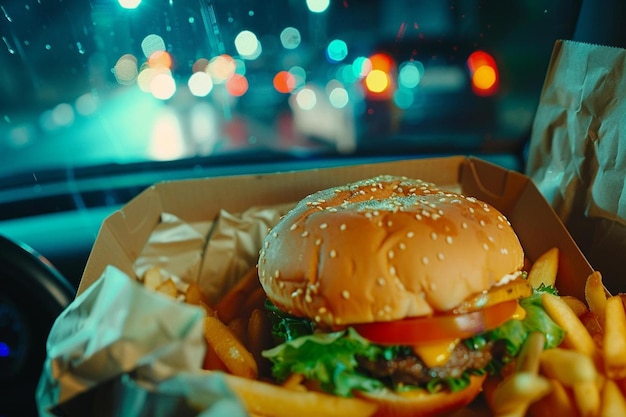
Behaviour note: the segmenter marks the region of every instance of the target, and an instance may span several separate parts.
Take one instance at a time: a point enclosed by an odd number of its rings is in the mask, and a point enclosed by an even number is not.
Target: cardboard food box
[[[505,214],[515,229],[530,261],[556,245],[560,250],[559,271],[556,284],[561,293],[583,298],[585,281],[592,269],[559,219],[529,178],[517,172],[507,170],[480,159],[460,156],[409,160],[333,168],[258,175],[244,175],[159,183],[147,189],[104,221],[86,266],[77,297],[97,296],[89,292],[100,283],[102,275],[112,267],[131,277],[137,277],[136,262],[156,228],[163,223],[163,213],[173,214],[184,222],[206,224],[205,230],[211,230],[211,223],[226,211],[233,213],[243,212],[254,206],[290,205],[310,194],[319,190],[382,174],[399,175],[430,181],[445,189],[456,191],[478,198],[493,205]],[[91,367],[77,378],[67,374],[80,368],[81,362],[70,365],[58,359],[82,356],[73,352],[64,352],[52,339],[49,343],[48,376],[44,370],[39,392],[41,399],[48,390],[47,402],[50,407],[81,395],[99,383],[97,372]],[[100,325],[101,329],[75,343],[79,351],[89,344],[86,339],[107,331],[107,316],[92,320],[91,325]],[[113,357],[123,348],[124,355],[141,357],[134,349],[133,341],[124,340],[123,347],[101,356]],[[170,361],[163,364],[158,370],[169,369],[175,372],[180,363]],[[213,261],[205,251],[205,259],[194,259],[191,263],[204,265]],[[74,329],[87,326],[81,318],[87,313],[75,314],[81,324],[74,324]],[[131,361],[123,372],[136,372]],[[193,365],[185,363],[184,371],[193,373]],[[173,327],[166,316],[161,326]],[[192,313],[185,326],[192,327],[193,317]],[[258,254],[258,248],[248,248],[249,253]],[[128,297],[130,303],[138,303],[135,298]],[[99,364],[96,369],[112,369]],[[81,404],[71,408],[81,411]],[[107,375],[107,381],[116,375]],[[60,332],[53,328],[52,335]],[[196,245],[203,246],[201,239]],[[249,259],[253,266],[256,260]],[[98,302],[90,301],[89,306]]]
[[[259,175],[244,175],[159,183],[146,190],[120,210],[105,220],[87,263],[78,292],[80,293],[97,279],[108,265],[113,265],[133,276],[132,265],[164,211],[172,213],[189,222],[214,219],[221,211],[240,212],[252,206],[295,202],[316,191],[381,174],[402,175],[432,182],[443,188],[449,188],[480,199],[496,207],[508,217],[518,235],[527,255],[531,261],[554,245],[561,249],[558,286],[562,293],[583,298],[584,283],[592,269],[559,219],[529,178],[522,174],[504,169],[480,159],[460,157],[453,157],[410,160],[334,168]]]

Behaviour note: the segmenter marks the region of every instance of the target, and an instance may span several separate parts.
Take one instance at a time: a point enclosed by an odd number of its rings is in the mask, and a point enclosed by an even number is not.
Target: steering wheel
[[[74,297],[76,291],[63,276],[53,267],[49,261],[24,244],[18,243],[0,235],[0,403],[0,416],[27,415],[37,415],[35,397],[36,387],[40,377],[46,354],[46,341],[53,322]]]

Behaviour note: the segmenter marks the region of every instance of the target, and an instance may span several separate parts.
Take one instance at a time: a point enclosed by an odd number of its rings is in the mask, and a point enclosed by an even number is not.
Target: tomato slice
[[[428,317],[410,318],[396,321],[364,323],[351,325],[362,337],[376,344],[389,345],[415,345],[421,343],[448,341],[454,339],[464,339],[497,327],[509,320],[514,314],[518,305],[517,300],[511,300],[488,306],[483,309],[463,314],[445,314]]]

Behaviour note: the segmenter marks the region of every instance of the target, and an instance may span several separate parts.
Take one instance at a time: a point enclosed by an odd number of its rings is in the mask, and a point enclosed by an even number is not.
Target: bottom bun
[[[387,390],[383,390],[371,392],[358,392],[354,395],[378,404],[378,409],[374,417],[429,417],[445,415],[450,415],[461,408],[468,405],[476,398],[481,391],[486,375],[473,375],[470,380],[470,384],[463,390],[452,392],[427,393],[422,390],[400,394]]]

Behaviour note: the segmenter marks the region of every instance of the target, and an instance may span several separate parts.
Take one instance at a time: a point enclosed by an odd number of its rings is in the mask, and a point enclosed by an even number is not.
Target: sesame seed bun
[[[474,198],[441,190],[432,184],[402,177],[380,176],[339,187],[320,191],[305,198],[278,223],[268,235],[260,254],[258,266],[260,281],[269,298],[277,307],[294,315],[311,318],[321,325],[332,326],[371,322],[390,321],[450,311],[468,297],[490,288],[504,277],[523,268],[524,256],[519,240],[504,215],[493,207]]]

